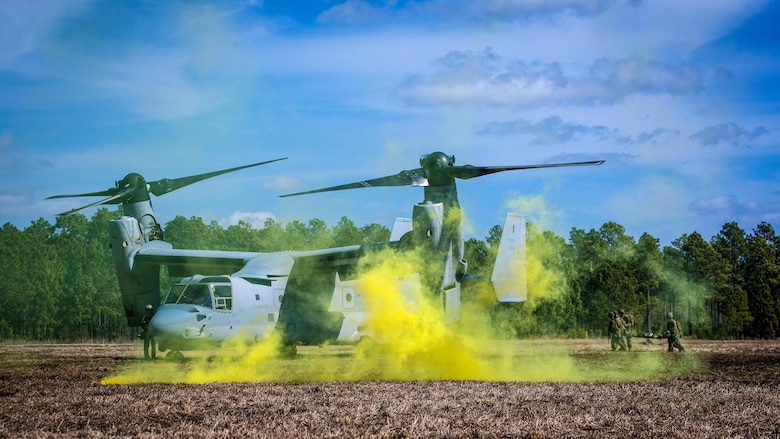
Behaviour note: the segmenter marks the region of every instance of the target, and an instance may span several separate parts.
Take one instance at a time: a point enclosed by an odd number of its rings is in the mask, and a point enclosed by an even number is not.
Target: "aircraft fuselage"
[[[251,282],[243,278],[231,276],[205,276],[198,275],[185,278],[172,285],[150,323],[150,335],[156,339],[161,350],[185,350],[207,345],[216,344],[228,339],[235,338],[251,341],[262,339],[273,331],[278,321],[280,305],[284,289],[284,279],[277,281],[268,280]]]

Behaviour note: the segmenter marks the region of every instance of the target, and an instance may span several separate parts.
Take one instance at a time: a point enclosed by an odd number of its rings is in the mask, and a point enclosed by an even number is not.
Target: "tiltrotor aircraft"
[[[464,257],[461,218],[455,180],[472,178],[509,170],[590,165],[600,165],[603,161],[500,167],[456,166],[454,157],[435,151],[420,158],[420,167],[390,176],[343,185],[285,195],[284,197],[339,190],[380,186],[415,186],[424,188],[424,200],[414,205],[411,219],[396,218],[389,242],[318,250],[268,253],[177,249],[163,240],[162,228],[154,214],[149,193],[159,196],[196,182],[226,173],[285,159],[279,159],[187,177],[150,182],[132,172],[109,190],[75,195],[59,195],[48,198],[99,196],[108,198],[61,214],[66,216],[100,204],[122,204],[124,216],[109,222],[109,239],[127,321],[130,326],[139,326],[148,303],[157,311],[149,324],[149,334],[155,339],[160,350],[176,352],[219,343],[235,337],[257,341],[278,330],[285,346],[321,344],[327,342],[356,342],[366,337],[378,339],[365,324],[369,317],[359,282],[358,263],[384,250],[403,256],[414,252],[425,261],[412,272],[392,273],[394,283],[402,289],[415,288],[437,300],[445,324],[459,320],[461,286],[470,282],[485,281],[469,275]],[[496,261],[490,281],[498,302],[522,302],[526,297],[524,272],[525,252],[525,218],[510,211],[506,218]],[[170,276],[180,278],[161,299],[160,268],[166,265]]]

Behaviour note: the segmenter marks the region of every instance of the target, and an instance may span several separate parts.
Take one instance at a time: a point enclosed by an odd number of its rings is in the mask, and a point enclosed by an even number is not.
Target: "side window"
[[[215,309],[220,310],[224,310],[228,311],[232,309],[232,293],[230,285],[214,285],[214,293]]]
[[[208,288],[205,288],[205,294],[203,294],[200,303],[201,306],[208,308],[212,308],[212,298]]]

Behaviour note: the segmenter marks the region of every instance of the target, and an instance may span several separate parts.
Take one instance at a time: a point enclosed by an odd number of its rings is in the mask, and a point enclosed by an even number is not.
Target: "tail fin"
[[[526,280],[526,222],[524,216],[510,211],[506,217],[491,280],[498,302],[523,302],[527,299]]]

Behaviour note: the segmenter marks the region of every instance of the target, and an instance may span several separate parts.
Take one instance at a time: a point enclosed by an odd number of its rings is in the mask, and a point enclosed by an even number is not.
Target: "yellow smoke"
[[[272,333],[270,336],[260,341],[249,342],[246,337],[236,337],[225,342],[215,351],[205,350],[194,355],[186,361],[186,367],[182,367],[185,363],[160,361],[148,362],[126,369],[122,373],[103,379],[102,384],[127,384],[143,382],[166,382],[200,384],[215,382],[232,382],[273,381],[278,375],[278,370],[265,367],[278,356],[280,341],[279,333]]]
[[[534,224],[537,228],[542,229],[550,228],[553,217],[552,213],[543,197],[540,195],[525,197],[518,197],[511,199],[506,202],[507,209],[518,212],[522,212],[530,223]]]
[[[524,213],[529,223],[527,234],[525,274],[527,283],[528,303],[531,307],[536,306],[539,298],[551,298],[558,297],[565,287],[565,276],[560,270],[560,265],[556,263],[561,249],[555,246],[555,242],[552,242],[542,235],[542,231],[550,222],[550,212],[542,196],[533,197],[521,197],[510,200],[506,203],[510,209]]]
[[[445,324],[442,318],[442,311],[438,295],[425,292],[418,281],[415,288],[402,288],[398,281],[400,276],[417,273],[426,263],[419,255],[398,254],[388,251],[371,256],[363,265],[367,268],[362,273],[357,285],[364,298],[369,317],[366,327],[368,332],[375,335],[381,345],[377,347],[374,342],[361,343],[357,348],[356,355],[359,359],[354,372],[360,375],[375,367],[381,369],[383,378],[397,380],[480,379],[487,379],[491,376],[488,364],[477,355],[477,349],[470,337],[462,337],[453,332],[455,328]]]

